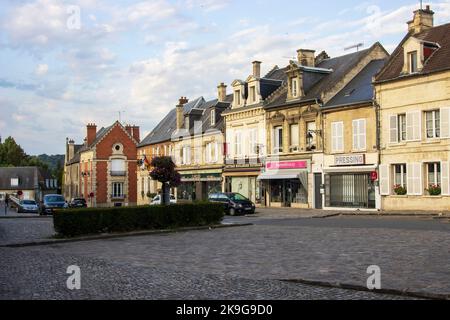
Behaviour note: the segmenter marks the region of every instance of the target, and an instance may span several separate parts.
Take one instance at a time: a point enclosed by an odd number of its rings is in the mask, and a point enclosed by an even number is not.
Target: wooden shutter
[[[398,119],[397,115],[391,115],[390,117],[389,115],[390,131],[390,137],[389,142],[392,143],[397,143],[398,141],[398,123],[397,119]]]
[[[383,195],[389,195],[390,193],[390,180],[389,165],[384,164],[379,166],[379,172],[380,190],[380,194]]]
[[[344,150],[344,144],[343,127],[343,122],[339,122],[338,125],[338,151],[343,152]]]
[[[360,121],[359,119],[359,150],[366,150],[366,121],[365,119],[361,119]]]
[[[409,163],[407,166],[407,186],[408,194],[411,195],[422,195],[423,193],[422,180],[423,180],[422,175],[422,164],[420,163]]]
[[[332,125],[332,138],[331,136],[332,143],[332,147],[331,145],[332,152],[336,152],[337,150],[337,133],[336,135],[337,130],[336,129],[337,123],[333,122]]]
[[[352,136],[353,150],[358,150],[360,149],[359,140],[359,120],[353,120],[352,125],[353,134]]]
[[[442,195],[450,195],[450,162],[441,161],[441,183]]]
[[[441,108],[440,111],[440,133],[442,138],[450,138],[450,108]]]
[[[416,141],[421,139],[421,112],[419,111],[413,111],[415,112],[410,112],[406,114],[406,134],[407,138],[405,138],[409,141]]]

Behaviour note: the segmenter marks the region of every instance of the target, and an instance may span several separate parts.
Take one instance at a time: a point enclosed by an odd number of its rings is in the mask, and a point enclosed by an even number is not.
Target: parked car
[[[87,204],[85,199],[83,198],[74,198],[70,201],[69,206],[71,208],[83,208],[87,207]]]
[[[18,204],[16,208],[17,212],[20,213],[38,213],[39,207],[35,200],[21,200]]]
[[[150,205],[161,205],[161,195],[158,195],[154,197],[151,202]],[[170,195],[170,204],[176,204],[177,202],[177,200],[175,196],[174,195]]]
[[[249,199],[238,193],[215,193],[209,195],[208,199],[212,202],[218,202],[223,204],[225,208],[226,213],[233,216],[239,214],[255,214],[255,204],[250,201]]]
[[[59,209],[68,208],[68,204],[67,203],[62,195],[52,194],[48,194],[50,195],[45,195],[41,204],[39,210],[40,215],[52,214],[53,213],[55,209]]]

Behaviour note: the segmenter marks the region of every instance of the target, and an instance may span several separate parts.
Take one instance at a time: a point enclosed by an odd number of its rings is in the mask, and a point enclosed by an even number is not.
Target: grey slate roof
[[[376,46],[380,44],[376,43],[370,48],[353,53],[333,58],[326,59],[320,62],[316,67],[324,70],[323,72],[310,70],[307,69],[303,70],[304,80],[304,87],[305,95],[301,100],[296,102],[309,101],[321,98],[321,94],[334,86],[365,56]],[[286,104],[288,86],[285,86],[282,91],[265,106],[265,109],[268,109],[282,106]],[[324,71],[326,70],[332,70],[331,73]]]
[[[145,137],[137,147],[141,147],[153,144],[159,143],[170,140],[173,132],[176,130],[176,108],[173,108],[158,124],[152,131],[152,132]],[[188,113],[192,108],[197,107],[205,101],[203,97],[200,97],[185,104],[184,105],[184,114]]]
[[[332,108],[338,106],[355,104],[355,103],[372,101],[374,97],[374,91],[372,83],[373,78],[385,64],[387,61],[387,59],[383,59],[379,60],[373,60],[358,74],[338,93],[323,107],[326,108]]]
[[[45,189],[45,179],[52,179],[51,175],[47,172],[37,167],[0,167],[0,190],[33,190],[40,186],[41,189]],[[11,179],[15,178],[19,178],[19,187],[11,187]]]

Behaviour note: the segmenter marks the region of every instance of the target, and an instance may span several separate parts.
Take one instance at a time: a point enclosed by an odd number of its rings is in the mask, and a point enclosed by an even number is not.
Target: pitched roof
[[[374,96],[374,92],[372,82],[374,77],[384,65],[388,59],[381,59],[379,60],[373,60],[360,72],[339,92],[329,101],[328,101],[324,107],[324,109],[329,108],[345,105],[349,105],[371,101],[373,100]]]
[[[173,108],[158,124],[141,142],[138,146],[139,147],[160,143],[171,139],[173,133],[176,129],[176,108]],[[202,96],[183,105],[183,109],[185,114],[191,110],[192,108],[196,107],[205,101]]]
[[[310,101],[321,98],[321,94],[333,87],[356,65],[370,52],[377,46],[381,44],[375,43],[372,47],[367,49],[341,56],[322,60],[315,68],[306,68],[302,67],[303,75],[305,96],[299,101],[297,99],[296,103]],[[269,102],[264,108],[267,109],[279,107],[286,104],[288,89],[286,84]],[[326,71],[331,70],[332,72]]]
[[[397,79],[406,76],[410,77],[446,70],[450,70],[450,23],[434,27],[416,34],[408,33],[400,43],[398,47],[395,49],[388,62],[376,77],[376,82],[382,82]],[[404,55],[403,44],[412,37],[416,38],[419,40],[439,44],[440,48],[431,55],[429,59],[425,62],[423,70],[418,73],[410,75],[403,75],[402,72],[404,64]]]

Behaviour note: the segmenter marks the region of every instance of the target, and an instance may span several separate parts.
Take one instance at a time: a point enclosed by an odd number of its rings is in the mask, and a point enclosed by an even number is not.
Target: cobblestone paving
[[[347,290],[325,288],[282,282],[278,279],[301,279],[348,283],[364,286],[368,276],[366,272],[367,267],[374,264],[381,267],[382,288],[387,288],[445,294],[450,294],[450,224],[439,221],[398,218],[346,217],[322,219],[268,219],[233,217],[226,220],[240,222],[255,222],[254,226],[113,239],[19,248],[0,248],[0,298],[27,298],[134,299],[138,298],[179,299],[387,299],[399,297]],[[82,272],[82,290],[77,292],[65,290],[66,268],[72,264],[80,265]],[[7,218],[0,221],[0,231],[16,225]],[[19,219],[32,228],[41,225],[32,219]]]
[[[0,219],[0,245],[15,243],[22,243],[37,240],[42,240],[47,239],[54,235],[55,233],[53,226],[53,222],[52,218],[16,218],[18,219],[9,218],[7,219]]]
[[[186,271],[186,268],[147,267],[124,263],[51,252],[40,250],[0,248],[0,254],[3,266],[14,265],[14,268],[5,268],[0,274],[0,299],[138,299],[211,300],[238,300],[242,299],[255,300],[291,300],[334,299],[338,300],[361,299],[404,299],[398,296],[356,291],[288,283],[275,280],[261,280],[230,276],[225,274],[219,275]],[[68,265],[77,264],[81,269],[81,290],[70,291],[66,287],[67,275],[65,271]]]

